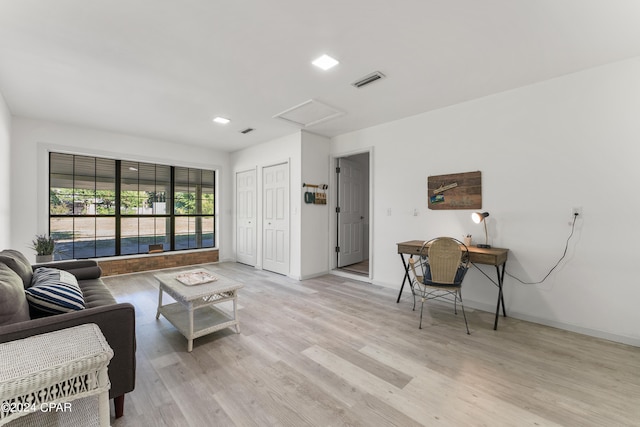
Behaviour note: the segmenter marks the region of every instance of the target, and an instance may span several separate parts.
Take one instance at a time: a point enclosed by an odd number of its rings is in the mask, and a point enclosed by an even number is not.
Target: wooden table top
[[[468,246],[470,257],[470,261],[473,263],[492,265],[501,265],[505,263],[507,259],[509,249],[503,248],[479,248],[476,246]],[[426,240],[413,240],[409,241],[397,243],[398,254],[418,255],[425,241]]]

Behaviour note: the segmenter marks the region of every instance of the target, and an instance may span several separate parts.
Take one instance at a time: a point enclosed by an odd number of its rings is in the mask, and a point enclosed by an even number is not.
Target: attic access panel
[[[314,99],[311,99],[286,110],[272,117],[275,118],[280,119],[292,124],[304,128],[344,115],[344,112]]]
[[[482,196],[481,175],[481,171],[471,172],[433,176],[428,176],[428,208],[434,210],[449,210],[478,209],[482,209]]]

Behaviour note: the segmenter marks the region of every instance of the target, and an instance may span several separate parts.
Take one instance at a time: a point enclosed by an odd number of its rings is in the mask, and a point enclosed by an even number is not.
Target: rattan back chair
[[[419,329],[421,329],[425,301],[432,299],[443,299],[454,303],[454,313],[457,314],[457,303],[460,302],[467,332],[469,334],[469,330],[463,303],[461,290],[463,281],[470,264],[468,248],[459,240],[449,237],[440,237],[424,242],[417,258],[412,257],[409,261],[413,276],[412,281],[412,290],[414,298],[414,311],[416,296],[421,299],[420,322]]]

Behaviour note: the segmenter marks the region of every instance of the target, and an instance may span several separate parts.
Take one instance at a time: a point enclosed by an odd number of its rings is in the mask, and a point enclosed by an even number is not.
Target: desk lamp
[[[478,249],[479,248],[488,248],[492,247],[488,244],[488,235],[487,230],[486,219],[489,215],[489,213],[487,212],[475,212],[471,214],[472,221],[473,220],[477,225],[481,222],[485,223],[484,224],[485,238],[485,244],[477,244]]]

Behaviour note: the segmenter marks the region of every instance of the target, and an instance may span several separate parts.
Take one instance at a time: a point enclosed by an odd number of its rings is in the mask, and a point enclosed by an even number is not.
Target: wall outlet
[[[570,226],[574,225],[576,220],[581,219],[582,219],[583,212],[582,207],[573,207],[571,210],[571,218],[569,222],[568,220],[568,225]]]

